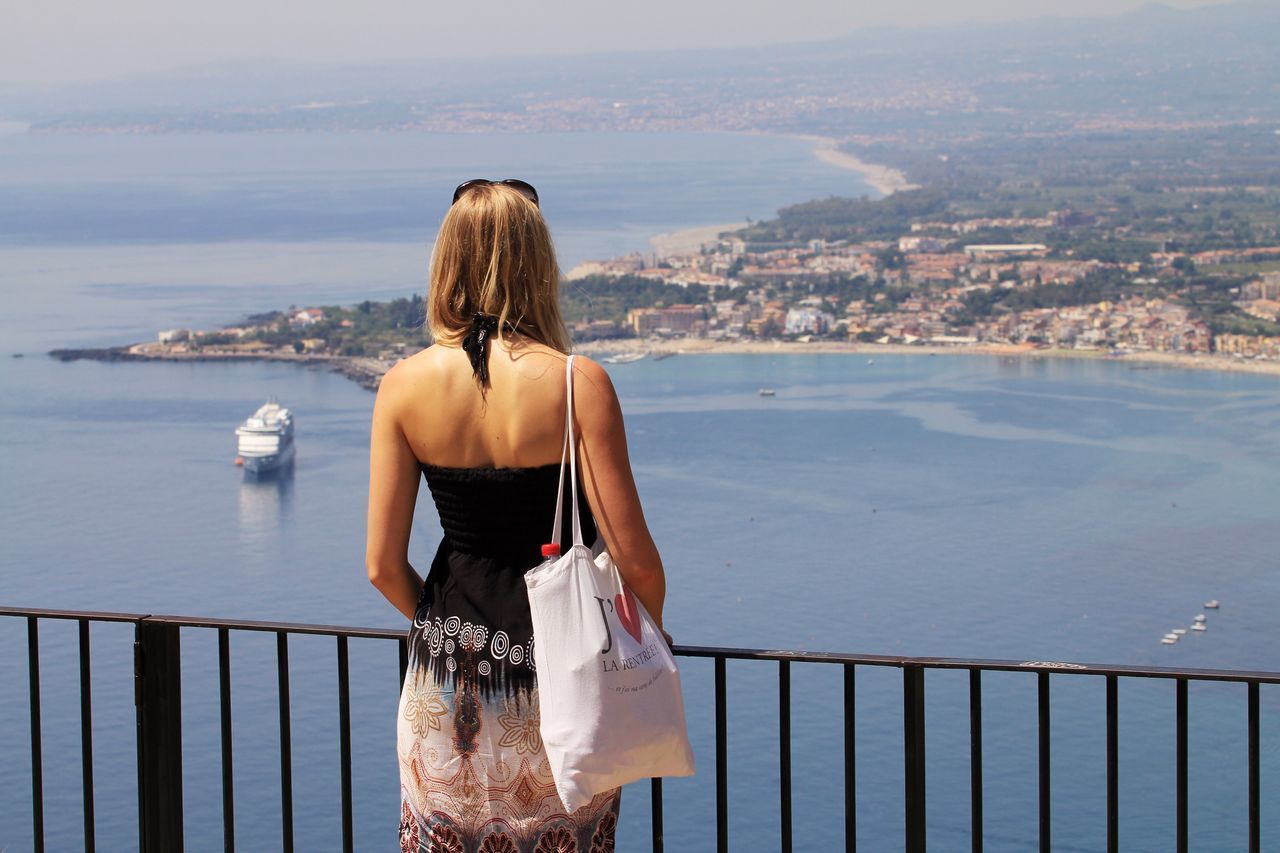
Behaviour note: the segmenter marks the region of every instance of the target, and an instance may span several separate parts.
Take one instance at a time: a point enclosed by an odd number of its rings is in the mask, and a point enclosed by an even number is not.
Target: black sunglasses
[[[535,204],[535,206],[539,206],[539,200],[537,191],[530,183],[517,179],[506,179],[499,181],[494,181],[487,179],[470,179],[458,185],[453,195],[452,203],[456,203],[465,193],[478,186],[505,185],[515,190]]]

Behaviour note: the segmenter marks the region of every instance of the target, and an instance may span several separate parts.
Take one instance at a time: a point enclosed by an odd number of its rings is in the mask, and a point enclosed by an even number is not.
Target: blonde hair
[[[457,345],[469,332],[476,312],[497,316],[499,337],[510,329],[567,354],[571,344],[559,307],[559,271],[549,230],[536,204],[508,186],[493,184],[473,187],[454,203],[443,220],[433,252],[427,298],[427,322],[435,341]]]

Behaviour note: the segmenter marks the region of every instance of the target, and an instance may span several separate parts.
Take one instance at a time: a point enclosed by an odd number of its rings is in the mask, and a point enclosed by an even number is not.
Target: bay
[[[953,357],[686,356],[614,367],[642,499],[669,572],[668,624],[681,644],[1280,670],[1272,639],[1277,592],[1280,387],[1272,377],[1149,369],[1113,362]],[[377,173],[422,140],[376,138],[336,192],[340,209],[367,202],[369,229],[315,224],[315,178],[361,140],[339,136],[287,157],[283,141],[161,138],[52,140],[3,161],[8,247],[0,247],[0,324],[7,346],[30,354],[0,361],[0,597],[5,604],[384,626],[403,622],[365,581],[363,551],[370,393],[331,373],[283,364],[59,364],[37,355],[52,346],[106,344],[149,337],[157,328],[227,321],[254,309],[410,293],[424,273],[431,215],[400,233],[406,203],[385,204]],[[641,248],[652,231],[734,218],[758,181],[781,203],[823,193],[786,175],[835,180],[796,140],[668,138],[667,166],[643,159],[662,139],[439,139],[435,218],[457,174],[544,161],[566,207],[550,215],[567,260]],[[331,850],[340,836],[336,678],[333,641],[298,636],[290,644],[298,849]],[[279,804],[273,638],[234,635],[232,661],[237,833],[243,848],[278,850]],[[777,675],[771,664],[729,666],[730,849],[777,850]],[[1105,704],[1101,679],[1053,678],[1054,847],[1089,851],[1105,846]],[[1015,673],[985,677],[987,850],[1034,850],[1036,833],[1036,679]],[[842,690],[837,669],[792,666],[796,849],[829,850],[842,845]],[[1191,687],[1192,847],[1241,849],[1246,805],[1244,688],[1210,684]],[[390,642],[351,641],[356,846],[390,849],[398,816],[393,736],[398,664]],[[1126,681],[1120,691],[1122,849],[1172,848],[1173,685]],[[99,850],[136,848],[130,631],[94,626],[94,730]],[[858,669],[858,828],[863,849],[897,849],[902,838],[901,677],[896,670]],[[79,847],[79,708],[74,625],[41,625],[48,849]],[[221,849],[215,636],[184,631],[184,789],[189,850]],[[928,676],[929,841],[939,850],[968,845],[967,685],[962,674]],[[24,622],[0,619],[0,762],[12,783],[0,787],[0,849],[31,848]],[[689,660],[683,668],[700,775],[666,783],[667,842],[674,850],[714,850],[714,757],[711,667]],[[254,483],[232,465],[235,424],[273,393],[298,413],[298,459],[291,476]],[[8,191],[24,182],[66,192],[68,223],[80,216],[93,239],[80,239],[54,215],[21,227]],[[111,183],[154,186],[150,212],[108,240],[96,237],[110,211],[131,209]],[[274,187],[270,209],[301,222],[253,239],[266,213],[226,225],[259,185]],[[646,786],[624,796],[620,849],[647,848]],[[424,492],[414,524],[412,559],[425,567],[441,533]],[[1162,647],[1160,634],[1188,621],[1207,597],[1224,602],[1204,634]],[[1280,694],[1261,691],[1264,744],[1280,723]],[[705,172],[715,180],[699,201],[675,188]],[[595,180],[574,178],[573,158],[598,157]],[[1280,837],[1275,811],[1263,809],[1263,849]],[[1280,771],[1280,754],[1263,751],[1263,785]],[[165,223],[185,209],[190,223]]]
[[[762,135],[577,133],[505,135],[336,134],[101,136],[0,134],[0,327],[6,351],[40,351],[62,346],[100,346],[153,337],[157,329],[231,323],[248,313],[298,305],[391,298],[425,290],[430,247],[457,182],[475,176],[526,178],[538,188],[564,271],[584,260],[647,250],[649,236],[672,229],[771,217],[779,207],[826,195],[870,193],[858,175],[813,157],[811,141]]]

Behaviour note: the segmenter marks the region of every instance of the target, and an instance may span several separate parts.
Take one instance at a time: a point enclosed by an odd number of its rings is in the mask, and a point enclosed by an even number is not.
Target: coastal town
[[[1192,225],[1170,230],[1175,218],[1146,216],[1143,234],[1105,208],[1087,212],[1067,207],[1015,215],[947,216],[955,202],[926,188],[904,188],[875,199],[827,199],[783,208],[777,219],[740,227],[690,229],[654,238],[651,251],[577,264],[561,284],[561,305],[577,347],[592,353],[646,352],[875,351],[1119,356],[1195,367],[1280,373],[1280,244],[1266,222],[1250,226],[1251,240],[1229,240],[1241,225],[1226,207]],[[330,367],[373,389],[390,365],[430,344],[422,293],[405,298],[346,306],[292,306],[211,330],[162,329],[154,340],[101,350],[59,350],[54,357],[147,360],[279,360]],[[1185,203],[1213,210],[1213,194],[1193,190]]]
[[[1043,219],[913,223],[911,232],[894,241],[811,241],[805,246],[755,250],[742,239],[731,235],[682,255],[637,254],[578,266],[572,275],[619,280],[633,277],[707,294],[704,300],[632,309],[616,333],[645,338],[704,338],[728,342],[746,339],[826,340],[961,347],[979,344],[1030,344],[1046,348],[1201,354],[1218,353],[1252,359],[1280,359],[1280,336],[1219,333],[1175,296],[1186,271],[1235,264],[1280,261],[1280,245],[1232,251],[1157,252],[1144,261],[1119,262],[1056,256],[1043,244],[967,244],[950,238],[990,228],[1049,227],[1064,217],[1061,213]],[[1078,286],[1091,278],[1109,277],[1176,293],[1169,297],[1128,296],[1082,304],[1009,310],[976,316],[973,305],[1000,295]],[[1273,325],[1280,314],[1280,271],[1271,271],[1232,289],[1232,302],[1244,314]],[[875,283],[865,294],[849,300],[841,294],[807,293],[850,278]],[[580,324],[578,332],[590,338],[615,333],[608,323]]]

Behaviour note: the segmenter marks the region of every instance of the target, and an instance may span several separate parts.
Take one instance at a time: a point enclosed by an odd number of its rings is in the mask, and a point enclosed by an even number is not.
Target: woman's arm
[[[375,401],[371,432],[366,565],[370,581],[394,607],[412,621],[423,582],[408,560],[408,547],[420,476],[419,465],[400,427],[398,415],[400,391],[403,381],[395,368],[384,376]]]
[[[612,383],[602,367],[579,356],[575,361],[574,412],[580,435],[579,453],[583,487],[600,531],[624,581],[640,600],[661,629],[666,587],[663,565],[646,523],[630,466],[622,414]]]

